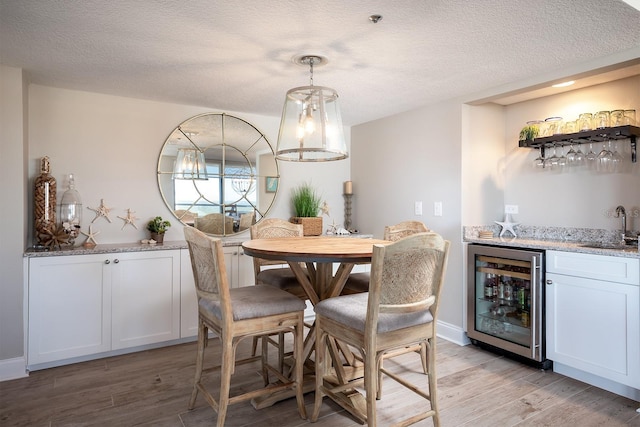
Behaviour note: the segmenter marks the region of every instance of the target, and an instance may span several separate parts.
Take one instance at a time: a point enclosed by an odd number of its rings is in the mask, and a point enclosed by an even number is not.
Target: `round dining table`
[[[368,238],[329,236],[309,236],[300,237],[253,239],[242,243],[245,255],[271,260],[286,261],[291,268],[310,301],[315,306],[319,301],[340,295],[355,264],[371,263],[373,248],[376,244],[387,245],[391,241]],[[264,408],[291,395],[287,392],[273,394],[270,398],[253,399],[252,403],[256,409]],[[305,339],[303,357],[304,363],[314,364],[309,358],[313,350],[315,339],[314,326],[313,326]],[[350,365],[354,367],[352,375],[362,375],[356,367],[356,362],[348,347],[336,343]],[[315,382],[312,375],[305,381],[304,392],[313,390]],[[342,376],[346,376],[346,367],[339,366]],[[333,263],[339,263],[337,270],[333,273]],[[302,265],[306,264],[306,272]]]
[[[391,243],[389,241],[369,238],[326,236],[308,236],[306,237],[297,237],[254,239],[243,242],[242,246],[245,254],[255,257],[272,260],[281,260],[287,262],[313,305],[324,299],[340,295],[345,284],[355,264],[370,263],[374,245]],[[333,275],[333,263],[339,263],[339,267]],[[304,270],[301,263],[306,264],[308,275]]]

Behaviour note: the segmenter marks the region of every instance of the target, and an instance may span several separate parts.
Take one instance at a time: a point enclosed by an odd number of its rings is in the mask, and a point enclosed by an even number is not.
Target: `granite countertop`
[[[58,256],[79,255],[114,253],[168,250],[186,249],[187,245],[186,241],[166,241],[161,244],[156,244],[152,245],[138,242],[132,243],[99,244],[92,248],[86,248],[82,246],[68,247],[52,250],[43,250],[35,248],[28,248],[23,255],[25,258]],[[242,236],[222,238],[222,242],[224,247],[240,246],[245,241],[251,238],[247,235]],[[372,238],[372,234],[362,234],[334,235],[335,237]]]
[[[591,229],[548,227],[519,227],[514,230],[518,236],[514,238],[510,233],[505,233],[504,237],[499,237],[500,227],[488,226],[464,226],[463,231],[463,242],[524,249],[554,250],[581,253],[632,258],[640,258],[640,253],[637,246],[624,246],[614,244],[618,239],[619,233],[614,231]],[[477,234],[482,230],[489,230],[494,232],[494,237],[490,239],[480,239]],[[597,247],[588,247],[584,245],[597,245],[599,244],[609,244],[616,247],[609,248]]]

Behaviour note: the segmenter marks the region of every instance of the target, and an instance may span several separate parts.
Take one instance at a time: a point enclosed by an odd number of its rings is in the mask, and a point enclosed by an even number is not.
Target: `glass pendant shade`
[[[206,163],[203,151],[195,149],[179,149],[177,156],[173,175],[174,179],[185,179],[190,180],[194,179],[199,180],[204,180],[208,179],[206,168]]]
[[[287,92],[279,132],[276,154],[276,158],[280,160],[306,162],[339,160],[347,158],[348,154],[345,142],[337,92],[331,88],[311,85],[292,89]]]

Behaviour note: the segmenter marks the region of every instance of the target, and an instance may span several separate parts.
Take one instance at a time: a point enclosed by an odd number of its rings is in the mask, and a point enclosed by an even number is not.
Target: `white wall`
[[[32,180],[39,172],[39,159],[46,155],[50,157],[52,174],[58,181],[58,201],[62,194],[65,174],[74,173],[83,204],[82,230],[86,232],[96,213],[87,208],[97,208],[102,198],[110,209],[111,223],[100,217],[93,224],[93,231],[101,233],[96,236],[98,243],[134,242],[149,237],[144,225],[151,218],[159,214],[177,225],[176,220],[163,202],[158,189],[156,174],[158,157],[163,143],[175,127],[183,121],[197,114],[219,111],[214,109],[163,103],[33,85],[29,91],[30,102],[29,121],[29,176]],[[269,216],[287,218],[292,215],[288,197],[292,187],[309,180],[332,208],[332,215],[340,224],[343,220],[342,182],[349,179],[349,160],[335,162],[304,164],[280,162],[281,186]],[[248,121],[262,131],[275,149],[280,118],[225,111]],[[136,223],[139,229],[128,226],[122,229],[124,221],[117,216],[126,216],[126,209],[131,209],[139,219]],[[182,228],[175,226],[168,230],[165,240],[183,240]],[[33,223],[33,211],[29,208],[29,224]],[[29,188],[29,203],[32,203],[32,192]],[[29,243],[33,244],[32,226]],[[324,216],[326,225],[329,219]],[[347,128],[346,137],[350,136]]]
[[[640,208],[640,165],[630,163],[630,145],[628,140],[618,144],[618,150],[624,150],[626,169],[624,173],[614,174],[602,174],[585,168],[558,173],[532,168],[533,161],[538,154],[538,150],[518,148],[518,137],[520,129],[530,120],[542,119],[552,116],[559,116],[569,119],[576,119],[579,113],[618,109],[636,109],[640,119],[640,75],[622,80],[512,105],[505,108],[505,156],[504,161],[505,203],[519,205],[518,221],[529,225],[596,228],[613,230],[620,229],[620,220],[610,215],[617,205],[624,205],[628,212]],[[630,229],[640,230],[640,219],[636,216],[627,223]],[[594,151],[599,151],[603,144],[594,144]],[[582,145],[583,151],[589,148]]]
[[[50,157],[52,174],[58,182],[58,203],[62,195],[65,174],[74,173],[84,207],[82,230],[86,232],[95,214],[86,207],[98,207],[102,198],[110,209],[111,224],[102,217],[93,224],[98,244],[134,242],[149,236],[145,228],[147,221],[157,215],[170,219],[174,225],[168,232],[166,240],[183,240],[182,229],[162,200],[157,184],[156,171],[159,153],[166,138],[175,127],[186,119],[204,112],[221,112],[213,108],[163,103],[34,85],[23,84],[22,70],[0,66],[0,166],[1,190],[0,219],[6,226],[0,238],[0,379],[3,379],[3,365],[25,366],[21,359],[24,352],[23,333],[23,280],[22,259],[25,248],[33,244],[33,181],[39,172],[39,160],[46,155]],[[289,199],[291,189],[303,182],[311,182],[331,208],[331,218],[324,216],[325,228],[333,219],[341,225],[343,221],[342,183],[350,178],[350,161],[344,160],[324,163],[298,163],[280,162],[281,183],[274,206],[269,213],[270,217],[289,218],[292,214]],[[223,111],[247,120],[263,132],[275,149],[280,118],[228,111]],[[124,222],[117,216],[125,216],[127,207],[136,212],[138,229],[128,226],[122,229]],[[345,128],[345,136],[349,146],[350,130]]]
[[[378,238],[382,237],[384,226],[411,219],[419,220],[451,242],[449,264],[440,309],[440,320],[462,328],[463,312],[463,295],[461,225],[461,153],[460,149],[461,129],[461,105],[459,101],[451,101],[352,127],[352,162],[351,166],[354,196],[354,226],[364,232],[372,233]],[[433,215],[435,201],[443,202],[443,217],[437,217]],[[414,204],[417,200],[423,202],[423,215],[417,216],[414,212]]]
[[[0,183],[0,223],[4,225],[0,237],[0,362],[22,356],[23,352],[23,280],[22,257],[26,219],[24,214],[26,195],[25,191],[26,179],[24,156],[27,136],[24,125],[25,105],[23,74],[21,69],[0,66]],[[2,378],[3,364],[0,363],[0,378]]]

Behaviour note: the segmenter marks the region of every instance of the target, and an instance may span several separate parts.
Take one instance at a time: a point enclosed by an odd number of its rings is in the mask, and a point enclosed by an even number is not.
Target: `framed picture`
[[[274,193],[277,191],[278,183],[278,177],[266,177],[265,188],[265,192],[268,193]]]

